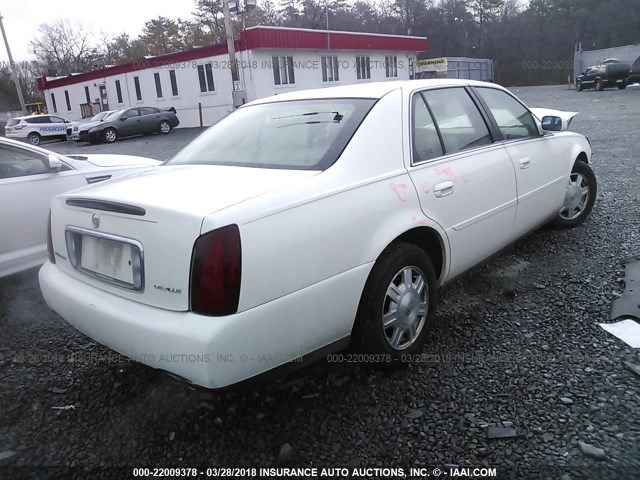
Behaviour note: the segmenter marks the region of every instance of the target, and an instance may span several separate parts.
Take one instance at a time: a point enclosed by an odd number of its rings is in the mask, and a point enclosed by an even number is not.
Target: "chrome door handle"
[[[530,164],[530,158],[528,157],[524,157],[519,160],[519,162],[520,168],[523,169],[529,168]]]
[[[448,180],[437,184],[433,187],[434,195],[439,198],[442,197],[447,196],[453,193],[454,189],[454,181]]]

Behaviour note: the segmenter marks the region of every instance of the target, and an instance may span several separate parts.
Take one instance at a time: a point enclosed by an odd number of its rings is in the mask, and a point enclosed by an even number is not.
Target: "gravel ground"
[[[528,104],[582,112],[571,127],[590,137],[594,150],[593,167],[599,180],[598,197],[589,221],[572,231],[541,230],[443,291],[435,328],[425,350],[424,361],[402,370],[383,372],[348,363],[321,363],[263,385],[237,391],[214,393],[194,390],[140,364],[109,357],[110,353],[66,324],[44,304],[37,285],[36,269],[0,280],[0,460],[0,466],[288,466],[444,467],[452,464],[496,467],[499,478],[609,479],[640,478],[640,379],[623,362],[640,363],[640,354],[598,327],[597,322],[607,322],[610,303],[621,291],[619,258],[638,252],[639,145],[636,134],[640,112],[640,89],[574,92],[561,87],[518,88],[517,94]],[[165,158],[198,131],[178,130],[167,136],[124,140],[112,146],[76,147],[84,151],[116,151]],[[489,427],[514,428],[515,436],[498,439],[488,438]],[[603,450],[606,458],[598,459],[579,441]],[[65,144],[50,144],[57,151],[70,151]],[[15,469],[14,478],[31,470]],[[45,477],[56,470],[41,471]]]

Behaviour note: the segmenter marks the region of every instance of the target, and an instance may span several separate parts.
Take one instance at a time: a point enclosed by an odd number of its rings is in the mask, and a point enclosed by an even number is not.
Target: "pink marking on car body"
[[[391,183],[390,182],[389,187],[393,192],[395,192],[398,198],[401,202],[406,202],[407,200],[406,184],[399,184]],[[400,190],[403,189],[405,190]]]

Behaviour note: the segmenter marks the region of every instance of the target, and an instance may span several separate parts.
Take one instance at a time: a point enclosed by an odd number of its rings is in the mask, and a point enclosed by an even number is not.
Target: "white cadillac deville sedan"
[[[590,168],[591,148],[585,136],[565,131],[574,113],[529,109],[508,91],[493,84],[454,80],[429,80],[364,84],[290,93],[250,102],[207,131],[158,169],[57,196],[52,203],[49,260],[40,271],[40,287],[49,306],[82,332],[118,352],[202,386],[214,388],[229,386],[300,358],[311,358],[353,342],[371,361],[399,363],[421,348],[434,316],[438,288],[524,235],[549,222],[558,227],[573,227],[586,220],[596,197],[596,179]]]

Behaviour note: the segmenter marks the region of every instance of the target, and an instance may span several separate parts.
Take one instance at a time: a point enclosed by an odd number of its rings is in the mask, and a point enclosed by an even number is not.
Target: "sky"
[[[31,60],[35,58],[30,50],[30,41],[38,35],[38,26],[43,23],[49,23],[61,18],[67,18],[82,25],[89,31],[93,32],[98,40],[101,31],[109,35],[116,35],[124,32],[137,37],[146,21],[162,16],[174,19],[181,18],[189,18],[194,10],[194,0],[111,0],[107,1],[95,0],[0,0],[0,11],[14,61]],[[9,60],[4,44],[0,38],[0,62]]]

